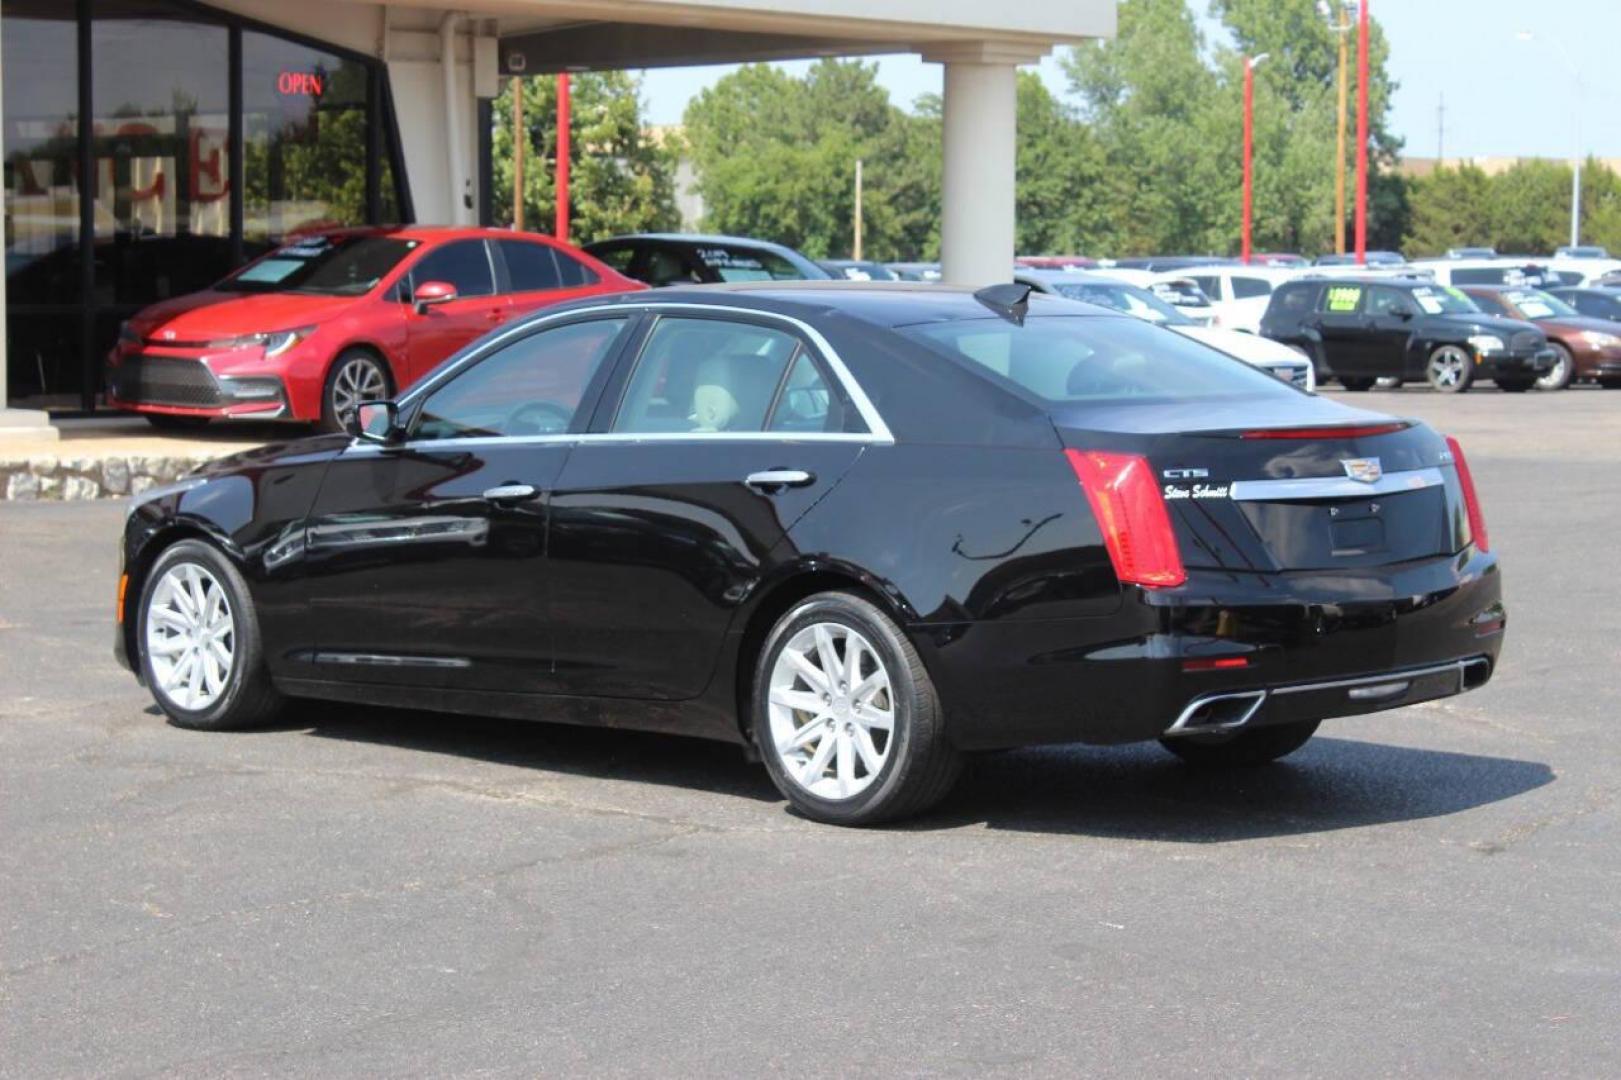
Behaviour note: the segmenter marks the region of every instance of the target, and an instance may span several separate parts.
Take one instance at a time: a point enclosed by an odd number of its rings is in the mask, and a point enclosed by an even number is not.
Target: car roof
[[[517,239],[538,241],[548,244],[561,244],[556,238],[545,234],[496,227],[470,226],[401,224],[397,225],[368,225],[296,230],[286,236],[289,243],[301,237],[386,236],[403,239],[434,242],[461,239]]]
[[[976,298],[971,288],[916,282],[868,282],[831,280],[752,282],[675,286],[594,298],[592,302],[631,306],[683,304],[741,308],[805,318],[836,313],[877,326],[888,327],[996,317],[994,312]],[[1030,297],[1030,316],[1119,316],[1117,312],[1033,291]]]

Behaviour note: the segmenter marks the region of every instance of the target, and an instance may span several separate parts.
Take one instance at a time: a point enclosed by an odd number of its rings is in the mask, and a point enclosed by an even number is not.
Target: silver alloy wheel
[[[881,773],[893,745],[895,713],[891,679],[879,655],[860,633],[840,623],[818,622],[799,631],[783,647],[773,665],[767,690],[770,744],[786,774],[811,795],[830,800],[850,799],[865,790]]]
[[[353,356],[343,362],[333,378],[332,393],[333,414],[342,426],[348,427],[360,402],[384,399],[387,393],[387,380],[381,367],[375,359],[365,356]]]
[[[1553,346],[1556,357],[1555,365],[1546,373],[1535,380],[1535,387],[1540,390],[1562,390],[1570,381],[1570,371],[1573,362],[1570,353],[1563,348],[1556,345]]]
[[[225,588],[207,568],[195,562],[180,562],[168,569],[153,589],[145,615],[145,648],[151,664],[155,690],[177,707],[191,712],[208,708],[225,692],[233,669],[236,652],[236,631],[233,611]]]
[[[1443,391],[1453,391],[1461,388],[1468,372],[1470,362],[1470,358],[1464,350],[1454,345],[1448,345],[1438,348],[1432,355],[1428,364],[1427,376],[1430,383],[1435,389]]]

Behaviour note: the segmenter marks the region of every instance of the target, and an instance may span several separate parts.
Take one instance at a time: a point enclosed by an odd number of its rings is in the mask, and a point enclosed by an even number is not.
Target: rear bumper
[[[1187,585],[1175,590],[1130,592],[1117,615],[1088,619],[979,622],[914,631],[946,706],[948,730],[959,747],[977,749],[1060,742],[1123,743],[1164,737],[1183,719],[1182,731],[1235,718],[1239,707],[1224,705],[1193,717],[1201,703],[1221,700],[1242,703],[1247,726],[1360,714],[1408,705],[1473,689],[1489,680],[1500,652],[1505,620],[1496,558],[1471,549],[1454,557],[1364,571],[1262,575],[1194,571]],[[1188,671],[1187,663],[1215,659],[1244,666]]]

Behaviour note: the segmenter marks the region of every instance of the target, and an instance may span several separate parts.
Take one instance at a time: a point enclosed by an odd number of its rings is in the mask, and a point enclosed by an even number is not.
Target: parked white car
[[[1174,276],[1194,281],[1211,302],[1212,326],[1258,334],[1260,321],[1270,301],[1272,292],[1276,285],[1299,275],[1300,269],[1241,265],[1200,267],[1178,272]]]
[[[1200,324],[1153,291],[1107,275],[1070,271],[1020,269],[1015,272],[1015,280],[1040,291],[1120,311],[1175,331],[1268,372],[1286,382],[1308,392],[1315,392],[1316,382],[1312,363],[1305,355],[1291,347],[1256,334]]]
[[[1408,268],[1429,274],[1437,284],[1455,286],[1478,285],[1482,286],[1557,287],[1564,283],[1562,277],[1552,276],[1561,273],[1547,257],[1507,254],[1488,259],[1431,259],[1414,261]],[[1590,269],[1584,264],[1592,262],[1594,271],[1602,272],[1599,268],[1605,265],[1602,260],[1583,260],[1574,272],[1584,273]]]

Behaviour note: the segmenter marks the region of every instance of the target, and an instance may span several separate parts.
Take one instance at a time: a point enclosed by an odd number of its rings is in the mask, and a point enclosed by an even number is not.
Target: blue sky
[[[1539,6],[1510,0],[1372,0],[1372,15],[1382,23],[1392,45],[1391,70],[1400,86],[1394,102],[1393,127],[1406,140],[1407,154],[1428,157],[1436,154],[1438,100],[1445,94],[1445,150],[1447,157],[1485,155],[1569,157],[1575,144],[1575,119],[1580,118],[1584,151],[1600,157],[1621,157],[1621,115],[1610,90],[1621,37],[1621,0],[1547,0]],[[648,71],[644,87],[652,123],[678,123],[688,99],[731,69],[724,66]],[[880,78],[899,104],[940,89],[940,68],[907,55],[880,59]],[[1065,93],[1065,79],[1051,57],[1039,69],[1054,92]],[[1585,90],[1577,103],[1572,67],[1580,74]],[[1531,30],[1533,41],[1517,40],[1519,30]],[[805,64],[782,65],[800,71]],[[1191,0],[1202,10],[1205,0]]]

